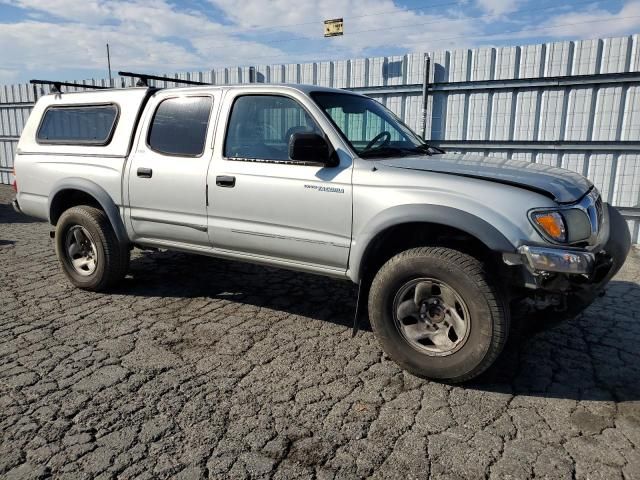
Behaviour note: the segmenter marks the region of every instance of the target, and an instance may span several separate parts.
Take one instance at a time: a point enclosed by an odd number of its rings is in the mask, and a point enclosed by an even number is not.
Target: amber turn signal
[[[544,212],[534,212],[531,217],[533,221],[540,230],[553,240],[557,242],[566,242],[566,230],[563,217],[560,213],[553,211],[548,211]]]

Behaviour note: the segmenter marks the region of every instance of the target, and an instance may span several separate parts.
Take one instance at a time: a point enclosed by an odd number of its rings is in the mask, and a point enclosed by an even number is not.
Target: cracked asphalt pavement
[[[296,273],[170,252],[134,253],[130,275],[118,290],[109,294],[94,294],[72,288],[59,269],[46,224],[15,214],[7,204],[12,192],[5,186],[0,188],[0,476],[4,478],[363,478],[513,478],[640,479],[640,252],[636,249],[605,295],[579,317],[513,342],[495,370],[474,384],[450,386],[418,379],[404,372],[383,355],[367,325],[354,339],[349,332],[356,293],[349,284]]]

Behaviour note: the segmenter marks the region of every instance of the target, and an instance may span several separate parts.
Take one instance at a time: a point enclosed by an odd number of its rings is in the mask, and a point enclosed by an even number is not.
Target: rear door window
[[[162,154],[176,156],[189,156],[193,157],[202,155],[205,145],[209,119],[213,101],[211,96],[191,96],[164,99],[158,106],[154,114],[148,134],[148,144],[151,149]]]
[[[98,145],[103,146],[110,143],[117,122],[119,110],[115,104],[99,105],[55,106],[46,109],[36,135],[37,143],[44,144],[89,145]]]

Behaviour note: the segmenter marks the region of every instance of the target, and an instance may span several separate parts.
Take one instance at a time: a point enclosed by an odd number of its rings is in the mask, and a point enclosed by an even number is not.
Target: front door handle
[[[141,167],[137,169],[137,176],[141,178],[151,178],[152,176],[152,169],[150,168]]]
[[[231,188],[235,186],[235,182],[236,180],[235,176],[227,176],[224,175],[220,176],[216,176],[216,186]]]

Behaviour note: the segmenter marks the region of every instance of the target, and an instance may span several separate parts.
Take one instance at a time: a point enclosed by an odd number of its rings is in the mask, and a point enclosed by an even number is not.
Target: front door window
[[[285,96],[263,95],[245,95],[237,98],[233,105],[229,122],[224,149],[224,157],[231,159],[235,158],[280,161],[286,161],[290,160],[288,153],[289,140],[294,133],[303,132],[313,132],[322,134],[321,130],[305,109],[294,100]]]

